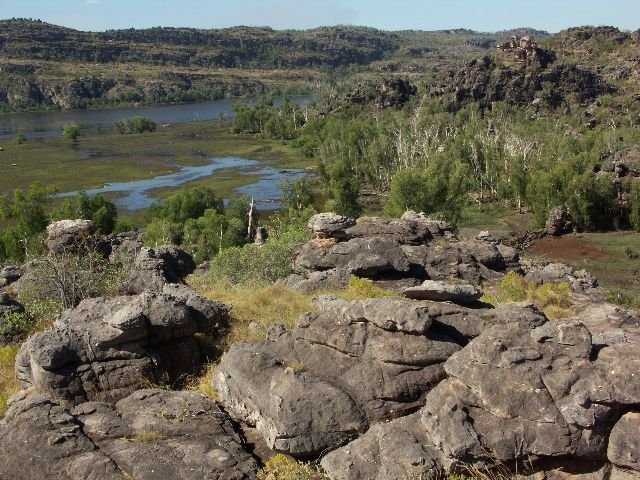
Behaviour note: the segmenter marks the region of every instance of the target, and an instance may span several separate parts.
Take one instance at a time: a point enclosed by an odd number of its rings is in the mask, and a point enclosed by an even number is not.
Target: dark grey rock
[[[195,270],[196,266],[191,256],[172,244],[154,249],[148,248],[142,248],[136,257],[127,276],[121,283],[119,287],[122,294],[138,294],[144,291],[153,291],[160,292],[166,284],[178,283]]]
[[[596,278],[591,274],[583,270],[577,270],[567,265],[560,263],[549,263],[547,264],[533,264],[528,268],[525,277],[526,281],[540,285],[547,283],[555,283],[568,282],[572,290],[576,292],[583,292],[593,288],[597,287],[598,283]]]
[[[322,458],[321,465],[333,480],[385,480],[418,478],[428,480],[442,478],[442,470],[440,466],[440,454],[435,448],[425,445],[425,432],[420,420],[420,414],[416,413],[399,419],[374,425],[362,436],[342,447],[334,450]]]
[[[607,455],[610,462],[622,469],[628,469],[634,471],[637,477],[640,473],[640,413],[636,412],[631,412],[626,414],[616,423],[611,432],[607,451]]]
[[[16,281],[21,277],[22,273],[21,268],[14,266],[4,266],[0,271],[0,287],[4,287],[11,284]]]
[[[554,206],[551,210],[545,226],[545,231],[550,235],[559,236],[563,234],[570,233],[573,231],[573,220],[566,207],[562,205]]]
[[[71,411],[36,392],[23,392],[14,398],[5,418],[0,423],[0,446],[4,454],[0,457],[0,478],[23,480],[49,478],[58,480],[105,479],[119,480],[125,477],[146,480],[165,478],[192,480],[207,478],[246,479],[255,478],[257,467],[255,460],[245,451],[243,443],[225,415],[214,402],[199,394],[191,392],[176,392],[155,389],[138,391],[114,404],[95,402],[83,403]]]
[[[430,241],[433,237],[429,229],[429,224],[425,221],[410,219],[396,219],[373,217],[362,217],[357,220],[357,224],[345,230],[349,238],[360,238],[379,237],[392,239],[395,243],[400,244],[420,245]]]
[[[444,365],[449,378],[428,393],[422,417],[430,444],[443,451],[449,468],[462,462],[480,465],[486,462],[524,460],[532,458],[572,457],[575,461],[605,459],[608,434],[616,419],[616,412],[633,407],[640,399],[640,384],[634,379],[639,365],[638,344],[620,343],[601,349],[594,360],[590,331],[577,320],[557,321],[536,327],[514,319],[512,323],[491,327],[450,358]]]
[[[301,316],[292,332],[281,335],[271,342],[235,344],[222,358],[212,381],[222,402],[231,414],[257,428],[271,448],[300,457],[308,457],[337,446],[366,430],[369,425],[387,418],[394,418],[417,408],[427,392],[443,379],[442,363],[461,347],[445,334],[430,329],[433,320],[428,302],[384,298],[345,302],[325,298],[326,311],[308,313]]]

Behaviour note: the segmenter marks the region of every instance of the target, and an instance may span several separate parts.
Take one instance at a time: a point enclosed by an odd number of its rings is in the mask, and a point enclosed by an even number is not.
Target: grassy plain
[[[228,133],[228,127],[212,121],[175,124],[159,128],[153,133],[122,135],[114,131],[82,133],[76,145],[62,137],[29,139],[21,145],[12,140],[0,142],[0,166],[7,174],[0,176],[0,194],[9,193],[15,189],[26,189],[35,180],[54,187],[60,192],[89,189],[109,183],[129,181],[149,178],[174,172],[181,166],[207,165],[209,157],[237,156],[254,159],[281,168],[304,168],[310,165],[310,161],[281,142]],[[234,189],[257,180],[251,176],[238,174],[232,170],[222,170],[209,177],[203,178],[187,185],[207,185],[213,187],[220,196],[229,197]],[[154,193],[161,198],[183,187],[157,189]],[[123,216],[136,221],[141,215],[135,213]]]

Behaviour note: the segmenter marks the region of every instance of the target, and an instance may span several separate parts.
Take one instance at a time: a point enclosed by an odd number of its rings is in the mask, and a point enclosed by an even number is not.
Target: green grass
[[[461,219],[458,223],[459,231],[462,236],[469,238],[475,236],[479,231],[488,230],[493,236],[503,236],[515,231],[522,231],[534,229],[533,218],[532,214],[520,214],[513,209],[498,203],[490,203],[479,205],[470,205],[463,210]]]

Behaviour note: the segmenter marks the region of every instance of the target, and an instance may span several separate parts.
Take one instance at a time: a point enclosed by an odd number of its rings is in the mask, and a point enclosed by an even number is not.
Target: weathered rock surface
[[[0,447],[3,453],[0,457],[0,478],[19,480],[30,480],[36,478],[84,480],[82,479],[101,480],[121,480],[123,473],[114,462],[99,449],[85,434],[80,423],[65,408],[39,393],[23,391],[13,398],[11,405],[6,415],[0,422]]]
[[[184,291],[173,294],[148,292],[132,297],[96,298],[85,300],[74,309],[64,312],[51,329],[34,335],[23,344],[16,360],[16,374],[24,389],[34,385],[40,392],[46,392],[51,399],[66,404],[77,404],[88,400],[115,401],[150,383],[168,382],[174,384],[197,369],[200,360],[198,345],[192,336],[197,332],[211,332],[220,323],[226,322],[229,306],[204,299],[185,287]]]
[[[76,219],[78,220],[62,220],[54,222],[47,226],[47,237],[45,244],[48,250],[53,253],[62,253],[71,250],[87,240],[90,236],[94,234],[96,230],[95,226],[91,220]]]
[[[545,225],[545,230],[548,235],[559,236],[563,234],[570,233],[573,231],[573,220],[566,207],[562,205],[552,207],[551,211]]]
[[[428,305],[408,300],[371,299],[357,302],[338,301],[329,305],[327,311],[303,314],[293,331],[279,336],[273,342],[236,344],[223,356],[212,381],[225,407],[239,419],[256,426],[270,447],[300,457],[310,456],[339,445],[367,429],[370,424],[385,418],[393,418],[418,407],[425,394],[443,378],[442,362],[461,347],[445,334],[430,330],[432,319]]]
[[[436,449],[424,444],[425,431],[420,421],[420,414],[416,413],[395,420],[374,425],[362,436],[346,445],[331,452],[322,458],[321,465],[333,480],[381,480],[419,478],[441,478],[441,469],[440,454]]]
[[[428,394],[422,416],[430,444],[443,451],[448,467],[462,462],[478,464],[498,460],[505,462],[535,458],[562,457],[587,460],[605,460],[608,434],[620,411],[633,408],[640,399],[640,383],[634,378],[640,363],[640,344],[617,343],[599,350],[595,359],[590,331],[581,322],[571,319],[537,326],[520,322],[489,328],[446,362],[445,369],[449,377]]]
[[[0,292],[0,321],[3,316],[9,313],[19,313],[24,312],[24,306],[20,303],[12,298],[8,293],[4,292]]]
[[[631,412],[624,415],[615,425],[612,430],[610,435],[607,453],[608,459],[619,468],[633,470],[636,476],[640,476],[640,413],[636,412]]]
[[[560,263],[550,263],[546,264],[539,264],[529,265],[526,270],[525,280],[529,282],[541,285],[547,283],[555,283],[568,282],[571,288],[575,292],[583,292],[593,288],[597,287],[598,283],[596,278],[591,274],[584,270],[577,270],[567,265]]]
[[[149,248],[142,248],[137,255],[128,275],[120,285],[120,293],[131,294],[138,294],[146,290],[160,292],[166,284],[178,283],[195,270],[196,266],[192,257],[187,253],[172,244],[153,249]]]
[[[132,262],[136,258],[138,253],[143,247],[142,233],[135,231],[109,235],[106,239],[110,246],[109,261],[112,263],[123,263],[127,264]]]
[[[443,301],[449,301],[460,304],[468,304],[476,301],[484,294],[479,288],[469,284],[456,284],[439,281],[426,280],[419,286],[407,288],[403,292],[403,296],[412,299],[420,300]]]
[[[15,266],[4,266],[0,271],[0,287],[4,287],[18,280],[22,274],[21,269]]]
[[[519,269],[519,256],[515,249],[491,241],[473,240],[460,243],[446,222],[432,220],[414,212],[406,212],[401,219],[367,217],[359,218],[356,224],[340,231],[340,235],[327,239],[316,239],[302,246],[294,262],[295,273],[283,281],[287,285],[307,292],[317,290],[345,286],[350,275],[369,278],[382,288],[400,292],[405,288],[416,286],[427,279],[448,281],[452,279],[460,279],[477,286],[482,280],[497,279],[506,268]],[[315,219],[309,226],[315,225]]]
[[[308,220],[308,228],[315,234],[317,238],[323,239],[328,238],[346,238],[346,234],[345,230],[356,223],[354,219],[350,218],[330,212],[315,214]]]
[[[0,446],[4,454],[0,457],[0,478],[21,480],[40,478],[63,479],[121,479],[126,476],[142,480],[163,478],[188,479],[236,479],[255,478],[257,467],[255,460],[244,449],[241,440],[224,414],[214,402],[199,394],[191,392],[175,392],[155,389],[138,391],[114,404],[95,402],[83,403],[71,411],[38,393],[24,391],[14,399],[6,416],[0,423]]]

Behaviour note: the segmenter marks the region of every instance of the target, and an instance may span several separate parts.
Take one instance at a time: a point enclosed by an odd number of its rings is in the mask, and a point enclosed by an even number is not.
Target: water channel
[[[280,185],[283,180],[292,181],[307,174],[303,169],[278,169],[253,159],[230,156],[209,158],[210,163],[200,166],[182,166],[173,173],[135,181],[110,183],[98,188],[85,190],[89,195],[100,194],[109,194],[120,211],[134,211],[148,207],[154,200],[153,189],[169,187],[177,187],[192,181],[215,174],[223,170],[225,176],[248,175],[255,177],[255,182],[236,188],[235,193],[246,194],[254,198],[258,209],[271,210],[281,207],[278,201],[282,195]],[[227,119],[233,117],[233,105],[237,100],[224,99],[216,101],[193,104],[169,105],[159,105],[124,108],[0,114],[0,139],[11,139],[19,132],[30,138],[60,136],[65,123],[77,123],[83,131],[99,132],[103,130],[112,131],[114,122],[123,118],[140,115],[150,118],[159,124],[170,124],[194,121],[216,120],[222,116]],[[303,105],[311,103],[316,97],[291,97],[294,102]],[[58,197],[76,196],[77,191],[59,193]],[[273,103],[279,103],[283,99],[276,99]],[[248,104],[255,100],[246,100]]]

